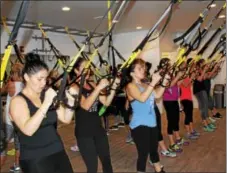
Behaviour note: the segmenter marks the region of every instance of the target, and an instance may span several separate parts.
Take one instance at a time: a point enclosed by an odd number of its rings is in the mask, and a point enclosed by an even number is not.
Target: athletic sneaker
[[[212,116],[217,119],[221,119],[222,117],[222,116],[219,112],[214,115]]]
[[[16,165],[15,166],[15,162],[14,164],[11,168],[10,166],[10,172],[14,172],[19,171],[21,170],[20,166]]]
[[[209,120],[213,123],[217,122],[216,121],[214,118],[210,117],[209,116]]]
[[[176,155],[177,157],[176,152],[172,152],[168,150],[164,151],[161,151],[161,153],[160,151],[161,155],[168,157],[176,157]]]
[[[196,136],[192,134],[188,134],[186,135],[187,139],[194,140],[198,139],[198,136]]]
[[[168,150],[171,152],[175,152],[179,153],[183,151],[177,144],[172,144],[174,145],[170,145]]]
[[[7,151],[7,155],[12,156],[14,156],[16,152],[16,150],[14,149],[10,149],[12,150]]]
[[[189,141],[188,141],[183,138],[182,138],[178,140],[176,140],[176,144],[178,145],[182,145],[187,146],[189,145]]]
[[[149,164],[152,166],[154,166],[151,160],[149,160]],[[163,167],[165,166],[160,163],[161,168],[165,168]]]
[[[70,151],[78,152],[79,151],[79,147],[76,145],[72,146],[70,149],[72,150]]]
[[[209,127],[213,129],[216,129],[217,128],[215,124],[211,123],[207,125],[209,126]]]
[[[194,132],[190,133],[195,136],[200,136],[200,133],[195,130],[192,131]]]
[[[204,126],[203,129],[205,132],[214,132],[214,129],[208,126]]]
[[[119,129],[118,126],[119,125],[114,125],[110,127],[109,130],[114,130],[115,131]]]

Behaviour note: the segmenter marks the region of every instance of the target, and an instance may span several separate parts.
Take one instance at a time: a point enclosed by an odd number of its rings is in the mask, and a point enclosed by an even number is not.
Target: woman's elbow
[[[69,125],[71,122],[71,120],[64,120],[61,122],[67,125]]]
[[[29,130],[24,130],[21,132],[25,135],[30,137],[34,135],[35,132],[33,132]]]
[[[90,108],[90,106],[86,104],[81,104],[81,106],[84,110],[88,111]]]

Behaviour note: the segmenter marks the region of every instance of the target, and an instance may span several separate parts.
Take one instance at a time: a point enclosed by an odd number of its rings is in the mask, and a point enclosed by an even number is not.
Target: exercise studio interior
[[[226,172],[226,1],[222,0],[146,0],[137,0],[67,1],[1,0],[1,31],[0,88],[0,172],[5,173],[143,173],[153,172],[157,173],[190,172]]]

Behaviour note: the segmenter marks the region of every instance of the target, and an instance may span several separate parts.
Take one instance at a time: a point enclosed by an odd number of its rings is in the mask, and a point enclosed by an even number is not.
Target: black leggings
[[[99,157],[102,164],[103,170],[104,173],[113,173],[110,156],[109,145],[107,136],[105,135],[106,136],[92,137],[77,137],[77,141],[80,152],[83,159],[87,168],[87,173],[97,173],[98,165],[98,157]]]
[[[181,103],[182,104],[184,109],[183,108],[185,115],[185,119],[184,124],[187,125],[188,125],[193,122],[193,102],[190,100],[182,100]]]
[[[138,154],[137,165],[137,171],[145,172],[146,170],[146,166],[148,155],[149,153],[150,155],[150,161],[151,159],[152,163],[156,163],[159,162],[158,145],[158,128],[156,127],[152,128],[145,126],[139,126],[132,130],[132,135],[134,142],[135,142]]]
[[[168,135],[172,135],[174,131],[179,131],[179,106],[178,101],[163,101],[166,112],[168,124],[167,132],[168,130]]]
[[[116,97],[116,98],[115,102],[116,108],[118,112],[124,119],[124,123],[127,125],[129,125],[129,120],[130,112],[127,110],[126,110],[125,106],[126,102],[126,98],[124,97]]]
[[[73,170],[68,157],[64,150],[63,151],[41,158],[34,159],[30,160],[20,160],[20,165],[22,169],[23,173],[73,173]]]
[[[155,106],[154,110],[155,108],[155,111],[157,124],[158,132],[158,141],[162,141],[163,139],[162,132],[161,119],[161,115],[159,110],[157,106]]]

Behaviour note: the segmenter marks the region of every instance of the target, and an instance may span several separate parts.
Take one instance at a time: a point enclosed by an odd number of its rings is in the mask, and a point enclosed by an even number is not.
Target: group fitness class
[[[31,173],[94,173],[100,172],[107,173],[137,173],[154,172],[158,173],[185,172],[226,172],[226,32],[226,1],[216,0],[200,0],[188,1],[184,0],[146,1],[134,0],[130,1],[122,0],[82,1],[39,1],[23,0],[13,1],[1,0],[1,35],[0,86],[1,90],[0,143],[1,162],[0,172]]]

